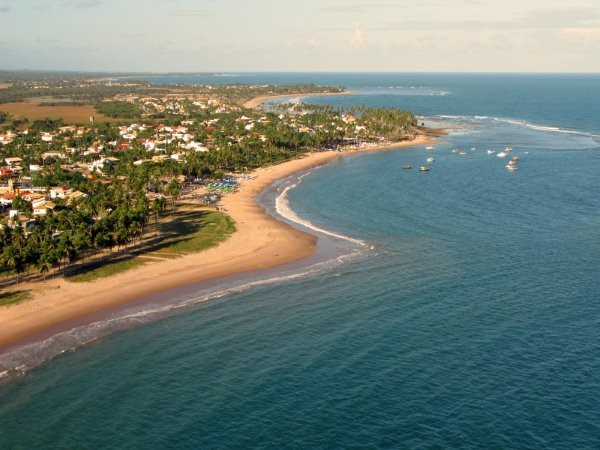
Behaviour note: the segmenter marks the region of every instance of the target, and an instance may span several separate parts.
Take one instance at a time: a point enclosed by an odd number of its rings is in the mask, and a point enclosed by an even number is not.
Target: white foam
[[[307,220],[300,217],[291,208],[287,196],[288,192],[299,184],[301,183],[303,177],[309,174],[310,172],[298,177],[298,182],[284,188],[280,195],[275,199],[275,207],[277,212],[283,217],[295,223],[319,233],[323,234],[348,241],[368,248],[369,246],[365,241],[328,230],[320,227]]]
[[[561,127],[534,124],[523,120],[498,117],[480,116],[476,115],[472,116],[460,115],[436,115],[440,118],[455,121],[478,122],[486,122],[490,121],[523,127],[537,131],[544,132],[567,134],[592,138],[599,138],[600,135],[587,132],[560,128]]]
[[[72,351],[81,346],[86,345],[115,332],[159,319],[179,310],[185,309],[211,300],[215,300],[230,295],[239,294],[260,286],[273,285],[306,278],[314,276],[358,256],[361,252],[354,252],[349,254],[316,264],[298,272],[286,273],[269,278],[249,280],[230,287],[218,287],[209,292],[192,294],[186,297],[181,297],[166,305],[144,305],[141,310],[125,311],[108,319],[81,326],[55,335],[43,341],[19,347],[0,356],[0,384],[4,383],[21,376],[31,369],[40,365],[66,352]]]

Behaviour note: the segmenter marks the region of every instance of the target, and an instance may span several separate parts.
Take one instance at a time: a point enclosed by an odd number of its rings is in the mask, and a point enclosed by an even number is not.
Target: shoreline
[[[75,283],[59,278],[25,285],[33,291],[33,298],[17,304],[0,308],[0,355],[31,342],[31,338],[46,331],[55,334],[71,329],[74,322],[131,304],[146,297],[155,297],[162,292],[199,283],[208,283],[258,270],[274,268],[302,260],[314,254],[317,249],[317,236],[300,230],[272,216],[257,203],[258,195],[276,181],[327,163],[344,155],[426,145],[435,142],[435,136],[420,132],[413,140],[342,152],[328,151],[307,153],[304,157],[272,166],[260,168],[253,172],[254,178],[243,182],[237,192],[223,197],[220,208],[233,219],[237,230],[224,242],[207,250],[167,261],[147,264],[141,267],[108,277],[85,283]]]
[[[268,100],[283,98],[305,97],[324,96],[328,96],[349,95],[354,94],[357,92],[349,91],[342,91],[344,92],[315,93],[292,94],[270,95],[262,96],[254,98],[246,102],[241,105],[245,108],[250,109],[261,109],[260,107],[262,103]]]

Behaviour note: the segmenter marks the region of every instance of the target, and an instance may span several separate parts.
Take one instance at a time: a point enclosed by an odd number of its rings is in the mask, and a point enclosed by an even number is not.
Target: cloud
[[[361,28],[357,25],[356,25],[352,36],[349,40],[350,43],[355,46],[359,46],[366,42],[365,41],[365,40],[363,32]]]
[[[288,38],[285,42],[286,47],[293,49],[300,50],[304,50],[308,49],[311,50],[315,49],[319,47],[319,42],[315,36],[304,37],[300,38],[296,37]]]
[[[81,8],[98,7],[102,5],[102,2],[99,0],[77,0],[72,3],[73,8]]]
[[[183,10],[181,11],[175,11],[168,14],[168,15],[172,16],[181,17],[208,17],[214,15],[206,11],[200,10]]]
[[[321,11],[332,13],[354,14],[361,13],[367,13],[376,9],[409,9],[415,6],[411,4],[383,3],[365,3],[363,4],[335,5],[331,6],[325,6],[321,7]],[[417,6],[439,6],[444,4],[441,2],[419,2]]]
[[[318,46],[318,43],[315,37],[312,36],[308,38],[306,42],[309,47],[314,48]]]
[[[597,27],[595,22],[600,20],[600,8],[572,7],[570,8],[550,8],[529,10],[507,18],[439,20],[433,17],[426,20],[411,20],[390,22],[381,29],[400,31],[424,30],[433,31],[483,31],[496,30],[500,31],[509,30],[543,30],[569,28]]]

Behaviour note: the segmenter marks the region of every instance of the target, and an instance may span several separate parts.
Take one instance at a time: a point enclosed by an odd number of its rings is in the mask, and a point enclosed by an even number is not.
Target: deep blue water
[[[317,275],[251,289],[197,305],[157,321],[120,332],[67,353],[0,388],[0,448],[157,448],[346,448],[351,447],[600,448],[600,160],[600,75],[510,75],[264,74],[236,80],[246,82],[312,82],[345,85],[359,94],[310,100],[340,105],[363,104],[403,107],[427,116],[426,120],[451,129],[432,152],[419,148],[351,156],[309,173],[288,196],[295,213],[319,226],[367,242],[375,248]],[[507,172],[506,161],[485,150],[501,151],[509,145],[520,159],[517,173]],[[402,164],[421,165],[429,155],[436,158],[429,173],[402,170]]]

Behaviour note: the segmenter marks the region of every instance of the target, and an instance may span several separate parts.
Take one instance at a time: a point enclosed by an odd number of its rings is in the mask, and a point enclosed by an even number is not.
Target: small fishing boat
[[[435,150],[435,147],[433,146],[428,146],[424,148],[427,150]]]
[[[456,149],[452,149],[451,152],[454,153],[458,153],[459,151],[459,150],[455,148]]]
[[[521,159],[517,156],[513,157],[512,157],[510,161],[513,163],[515,163],[519,161]]]
[[[506,148],[505,146],[505,151],[508,152],[512,151],[513,149],[512,147],[508,146]]]
[[[494,154],[496,152],[493,150],[489,149],[486,151],[488,155]]]
[[[496,154],[497,157],[502,158],[506,157],[508,155],[504,152],[498,152],[500,153]]]
[[[409,170],[412,169],[412,166],[408,164],[406,164],[401,167],[405,170]]]
[[[428,172],[430,170],[428,166],[424,165],[423,165],[419,167],[419,171],[424,172]]]
[[[466,152],[462,151],[460,153],[459,151],[459,155],[463,156],[467,154]]]
[[[432,157],[430,157],[425,160],[429,163],[432,163],[436,160]]]
[[[517,171],[518,169],[518,167],[514,164],[507,164],[506,167],[508,171],[513,172]]]

